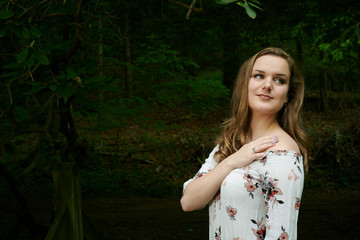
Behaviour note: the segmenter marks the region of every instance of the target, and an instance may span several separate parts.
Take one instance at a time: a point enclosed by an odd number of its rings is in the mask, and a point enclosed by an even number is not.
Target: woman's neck
[[[277,116],[276,115],[268,116],[255,116],[253,115],[250,122],[250,127],[248,135],[248,141],[252,141],[264,136],[273,135],[281,128],[277,120]]]

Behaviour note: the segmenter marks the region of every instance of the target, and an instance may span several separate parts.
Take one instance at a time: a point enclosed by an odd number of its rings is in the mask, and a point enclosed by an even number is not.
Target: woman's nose
[[[270,78],[266,78],[264,82],[263,89],[270,91],[272,90],[272,82]]]

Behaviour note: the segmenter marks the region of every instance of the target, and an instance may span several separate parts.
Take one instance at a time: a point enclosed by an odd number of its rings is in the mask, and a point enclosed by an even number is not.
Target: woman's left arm
[[[304,175],[302,157],[295,152],[280,151],[276,151],[273,155],[269,156],[264,167],[265,171],[262,175],[261,187],[264,195],[266,218],[264,222],[266,229],[266,235],[265,239],[280,239],[297,240],[297,223],[301,198],[304,182]]]

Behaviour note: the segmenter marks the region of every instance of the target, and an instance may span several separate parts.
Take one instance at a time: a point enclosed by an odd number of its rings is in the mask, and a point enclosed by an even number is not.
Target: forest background
[[[0,67],[0,197],[19,203],[20,209],[12,212],[3,207],[3,216],[13,215],[13,220],[2,224],[1,235],[16,237],[33,224],[27,203],[33,199],[48,199],[53,197],[54,188],[53,171],[57,164],[74,162],[78,165],[82,198],[172,197],[181,195],[183,182],[194,175],[213,147],[215,139],[221,130],[221,123],[229,116],[231,89],[239,67],[242,62],[264,47],[272,46],[284,48],[296,59],[304,73],[306,86],[303,116],[304,125],[312,143],[310,168],[305,183],[305,192],[323,192],[359,189],[360,77],[360,2],[356,0],[251,1],[211,0],[157,0],[151,1],[61,0],[1,0],[0,5]]]

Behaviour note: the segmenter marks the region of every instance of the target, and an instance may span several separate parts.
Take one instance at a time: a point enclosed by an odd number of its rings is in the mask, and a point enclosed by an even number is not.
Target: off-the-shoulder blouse
[[[269,240],[286,239],[293,240],[297,239],[297,223],[302,192],[304,181],[303,158],[299,153],[293,151],[281,150],[267,152],[263,158],[259,159],[244,167],[233,170],[223,181],[218,193],[209,204],[209,239],[221,240]],[[216,146],[205,161],[198,172],[195,177],[184,183],[184,190],[188,183],[212,170],[218,163],[215,158],[215,154],[218,150],[218,146]]]

